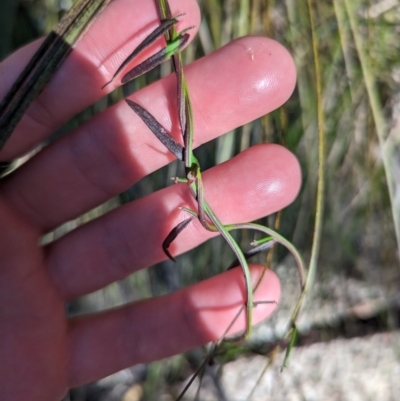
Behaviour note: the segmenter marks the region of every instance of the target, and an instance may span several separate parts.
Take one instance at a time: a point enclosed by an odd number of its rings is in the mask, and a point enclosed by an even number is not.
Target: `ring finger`
[[[49,246],[47,250],[47,264],[50,274],[62,297],[67,300],[92,292],[126,276],[134,271],[154,264],[166,258],[162,250],[162,242],[172,228],[187,217],[178,207],[185,206],[196,210],[196,203],[185,184],[178,184],[163,189],[143,198],[123,206],[75,230]],[[293,201],[299,189],[301,176],[298,162],[290,152],[278,145],[267,144],[255,146],[243,152],[234,158],[203,173],[205,198],[224,224],[252,221],[281,209]],[[176,256],[200,244],[215,235],[204,229],[196,219],[186,228],[172,245],[170,250]]]

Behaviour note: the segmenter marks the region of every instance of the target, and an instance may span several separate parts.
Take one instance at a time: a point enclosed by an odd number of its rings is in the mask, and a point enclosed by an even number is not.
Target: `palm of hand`
[[[42,151],[0,185],[0,364],[0,387],[5,400],[57,401],[64,395],[68,388],[95,380],[131,365],[163,358],[219,338],[244,302],[243,278],[240,270],[236,269],[164,297],[146,300],[96,315],[67,320],[64,307],[67,301],[91,292],[165,258],[161,246],[166,234],[182,219],[178,207],[194,201],[184,185],[171,186],[121,208],[72,232],[49,246],[39,247],[41,235],[116,195],[146,175],[171,161],[172,157],[122,101]],[[187,70],[187,79],[193,98],[196,146],[250,121],[281,105],[291,94],[295,81],[295,70],[290,56],[279,44],[265,38],[252,37],[239,40],[193,64]],[[154,5],[147,0],[136,0],[135,7],[138,13],[133,27],[131,19],[132,0],[120,0],[111,3],[98,22],[90,30],[20,123],[11,139],[0,153],[0,160],[9,160],[22,154],[47,137],[66,120],[106,94],[100,88],[112,75],[117,66],[135,45],[125,39],[133,37],[137,44],[157,20]],[[206,198],[224,222],[251,221],[281,209],[293,200],[300,186],[300,173],[297,161],[287,150],[275,145],[260,145],[249,149],[233,159],[204,173]],[[168,99],[177,95],[170,77],[134,94],[134,98],[155,114],[158,119],[172,126]],[[0,65],[0,99],[4,94],[39,44],[34,42]],[[194,221],[190,231],[173,245],[176,256],[214,236]],[[174,14],[185,12],[184,26],[199,26],[199,15],[196,1],[170,1]],[[273,272],[268,271],[255,299],[279,300],[279,282]],[[266,304],[256,308],[254,320],[259,321],[272,313],[276,305]],[[243,315],[231,331],[243,330],[246,321]],[[252,273],[256,280],[262,267],[252,266]],[[252,58],[246,51],[252,48]],[[242,65],[232,71],[232,65]]]
[[[68,387],[67,368],[68,362],[67,325],[64,302],[58,294],[44,266],[45,255],[42,248],[38,247],[39,233],[14,212],[0,203],[0,220],[5,228],[0,235],[0,259],[2,263],[0,286],[0,320],[1,324],[0,341],[1,345],[0,352],[2,362],[0,372],[3,394],[12,396],[8,399],[56,400],[61,399]]]

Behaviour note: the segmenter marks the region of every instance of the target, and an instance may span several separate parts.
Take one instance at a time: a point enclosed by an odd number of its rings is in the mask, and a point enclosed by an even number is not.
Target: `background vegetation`
[[[300,327],[300,345],[310,341],[309,332],[318,331],[317,341],[341,336],[352,337],[374,332],[397,330],[399,321],[399,247],[400,211],[397,194],[400,166],[398,153],[400,136],[400,3],[396,0],[336,0],[329,2],[298,0],[199,0],[203,17],[198,37],[184,53],[185,63],[209,53],[233,39],[247,34],[266,35],[284,44],[294,56],[298,73],[298,85],[291,99],[280,109],[201,148],[196,152],[204,168],[220,163],[255,143],[274,142],[283,144],[296,154],[301,163],[304,181],[299,198],[279,215],[279,230],[299,248],[307,261],[312,245],[315,216],[318,161],[318,133],[325,137],[325,193],[322,238],[312,299],[320,305],[331,304],[332,309],[319,320],[305,319]],[[212,275],[226,268],[226,261],[232,259],[222,241],[216,239],[179,258],[179,266],[174,266],[168,261],[138,273],[97,293],[76,301],[70,305],[70,314],[96,310],[144,297],[162,294]],[[68,0],[0,0],[0,59],[32,39],[48,33],[72,2]],[[187,354],[135,370],[140,387],[138,394],[146,400],[153,400],[174,392],[174,384],[187,377],[201,359],[201,349]],[[64,226],[47,236],[43,241],[49,241],[71,229],[119,205],[170,184],[169,177],[175,175],[177,165],[173,164],[140,182],[123,194],[79,219]],[[169,67],[162,67],[160,71],[154,72],[87,109],[54,135],[63,135],[126,94],[167,73]],[[246,346],[230,351],[229,358],[236,358],[242,352],[262,352],[267,355],[268,343],[277,344],[279,329],[271,336],[258,336]],[[97,385],[71,392],[70,400],[114,400]],[[361,283],[365,295],[344,292],[340,296],[336,295],[343,284],[347,289],[349,283]],[[284,250],[275,249],[272,266],[288,264]],[[332,320],[340,309],[340,324],[332,325]],[[266,219],[269,225],[276,225],[276,215]],[[367,304],[362,312],[354,312],[354,307]],[[319,104],[323,112],[324,124],[318,115]],[[313,34],[318,46],[313,49]],[[219,380],[217,375],[211,375],[215,383]],[[322,90],[318,91],[318,73]],[[320,70],[315,68],[315,60],[319,62]]]

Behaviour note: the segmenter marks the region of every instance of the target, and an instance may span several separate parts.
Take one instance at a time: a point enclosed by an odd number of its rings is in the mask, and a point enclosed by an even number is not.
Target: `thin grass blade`
[[[77,42],[97,16],[111,0],[80,0],[66,13],[57,26],[48,36],[19,76],[0,104],[0,150],[2,149],[18,123],[31,103],[35,100],[46,84],[65,60],[70,53]]]

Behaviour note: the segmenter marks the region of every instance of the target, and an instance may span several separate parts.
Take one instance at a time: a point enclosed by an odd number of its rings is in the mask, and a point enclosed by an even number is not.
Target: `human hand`
[[[63,223],[80,215],[118,194],[149,173],[170,162],[173,158],[122,100],[76,130],[43,150],[0,184],[0,378],[2,396],[8,400],[59,401],[68,389],[100,378],[131,365],[163,358],[220,338],[246,298],[241,270],[235,269],[167,296],[146,300],[94,315],[66,320],[65,305],[67,301],[96,290],[133,272],[165,259],[161,244],[168,232],[183,218],[178,206],[195,207],[186,185],[173,185],[144,198],[126,205],[76,230],[44,248],[38,245],[41,236]],[[0,161],[10,160],[24,153],[46,138],[68,119],[103,96],[117,85],[117,81],[101,90],[125,57],[157,24],[155,5],[147,0],[119,0],[111,3],[85,36],[26,114],[0,155]],[[291,57],[279,44],[265,38],[247,37],[236,41],[187,67],[186,74],[194,109],[195,145],[209,141],[278,107],[291,95],[295,81],[295,70]],[[264,144],[249,149],[228,162],[213,168],[203,174],[206,198],[224,223],[250,221],[282,209],[294,199],[300,186],[300,171],[296,159],[281,146]],[[173,107],[176,90],[173,75],[130,96],[148,109],[166,128],[177,125]],[[0,100],[37,48],[39,41],[20,50],[0,64]],[[195,220],[173,244],[173,255],[180,254],[214,236]],[[198,9],[195,1],[172,0],[171,5],[174,14],[186,13],[177,27],[200,26]],[[280,289],[277,277],[268,269],[254,300],[279,300]],[[275,304],[263,304],[254,309],[255,323],[269,316],[275,308]],[[232,333],[245,328],[245,314],[233,326]],[[254,281],[260,276],[261,266],[252,265]],[[178,141],[180,132],[172,132]]]

